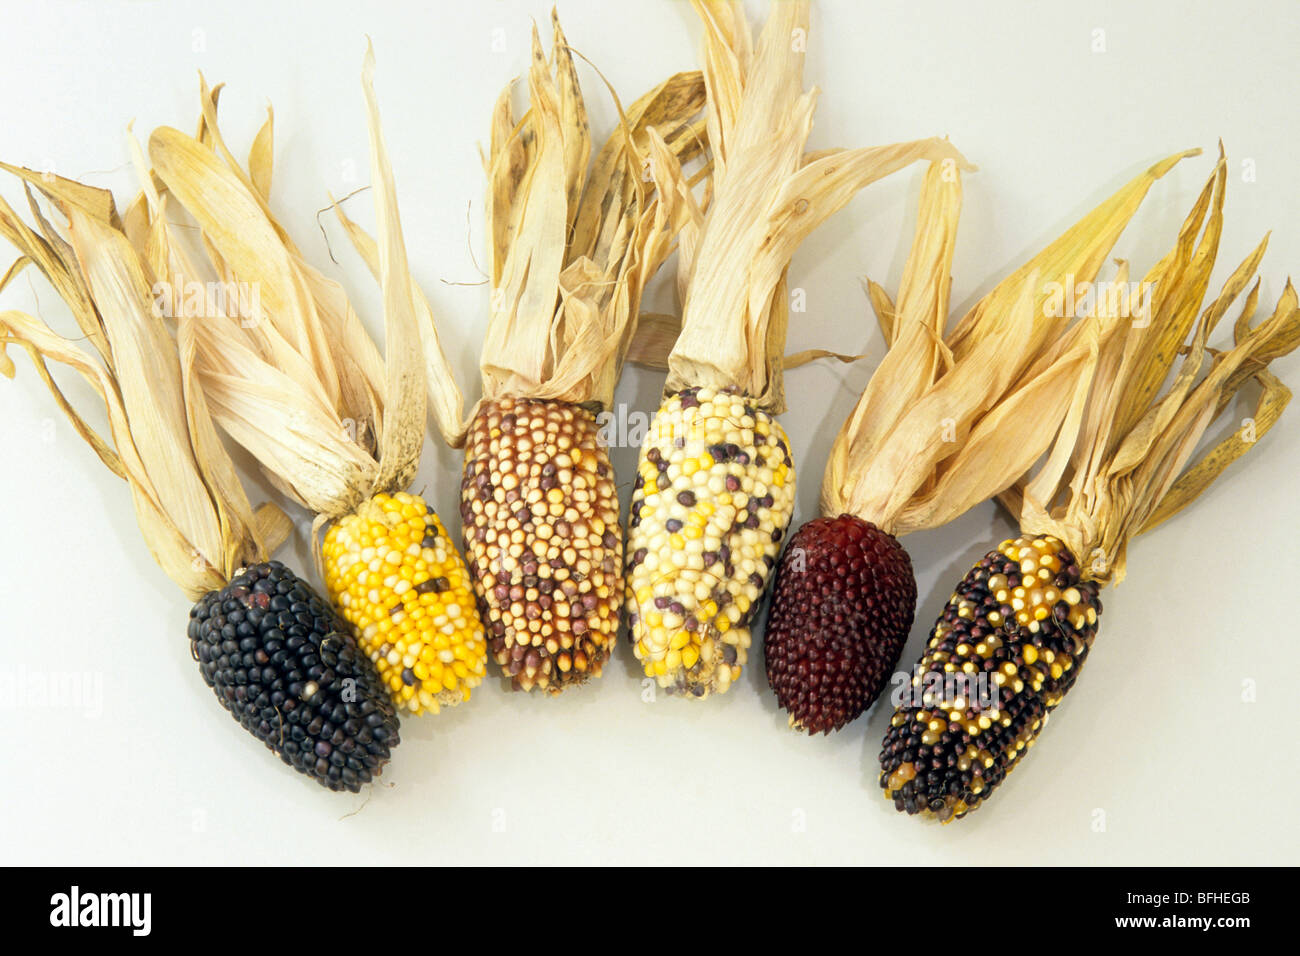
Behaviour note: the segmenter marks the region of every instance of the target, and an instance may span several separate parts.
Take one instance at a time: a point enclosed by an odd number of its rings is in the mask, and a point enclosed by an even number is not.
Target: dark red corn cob
[[[844,515],[833,518],[817,518],[803,525],[791,539],[778,568],[764,643],[766,674],[781,707],[790,714],[791,725],[812,734],[839,729],[863,713],[885,687],[901,653],[914,618],[917,590],[910,559],[895,537],[856,516]]]
[[[1048,716],[1075,682],[1095,636],[1101,608],[1097,583],[1085,580],[1071,552],[1055,537],[1021,536],[988,553],[961,581],[933,630],[926,650],[914,668],[909,695],[896,709],[882,745],[880,786],[899,811],[932,815],[945,822],[962,817],[981,806],[1028,751],[1044,727]]]

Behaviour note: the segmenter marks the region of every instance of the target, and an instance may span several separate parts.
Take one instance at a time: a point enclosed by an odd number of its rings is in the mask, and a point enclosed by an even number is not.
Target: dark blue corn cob
[[[399,738],[397,716],[378,672],[357,645],[350,628],[310,586],[277,560],[241,568],[225,588],[205,594],[192,608],[189,629],[192,651],[206,683],[236,720],[287,764],[331,790],[355,791],[380,774]]]

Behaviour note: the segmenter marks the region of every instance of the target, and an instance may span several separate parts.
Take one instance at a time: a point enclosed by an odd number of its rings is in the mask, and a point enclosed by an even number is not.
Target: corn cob
[[[361,646],[376,665],[396,706],[404,710],[438,712],[440,705],[454,705],[469,699],[471,690],[479,685],[485,672],[485,643],[483,629],[474,608],[467,571],[438,517],[420,497],[401,492],[372,496],[353,513],[332,524],[322,541],[323,567],[327,593],[344,618],[355,627]]]
[[[373,54],[368,52],[363,78],[370,124],[377,208],[386,230],[377,243],[341,215],[349,234],[385,288],[386,357],[357,322],[341,289],[306,265],[280,225],[271,216],[256,182],[270,180],[270,169],[248,172],[228,160],[213,107],[206,112],[199,139],[166,128],[155,132],[148,143],[153,174],[199,223],[216,270],[261,287],[263,299],[283,304],[269,315],[248,314],[242,302],[211,309],[196,326],[196,373],[217,422],[260,462],[272,481],[327,526],[318,557],[328,596],[380,673],[387,693],[400,713],[419,715],[467,701],[486,670],[486,640],[463,562],[436,513],[421,497],[403,491],[414,477],[422,449],[426,407],[433,405],[444,435],[460,428],[460,401],[432,327],[429,306],[409,279],[392,180],[373,91]],[[200,271],[188,267],[179,243],[160,262],[184,276]],[[167,236],[156,202],[147,209],[161,235]],[[169,302],[173,315],[189,316],[190,302]],[[248,393],[269,396],[259,407],[249,407]],[[389,253],[388,273],[381,270],[381,247]],[[428,372],[423,383],[419,363],[422,348]],[[240,230],[228,229],[229,217],[239,218]],[[203,100],[215,99],[204,84]],[[183,288],[183,280],[162,285]]]
[[[921,158],[965,162],[944,140],[926,140],[880,148],[831,151],[833,155],[802,161],[814,103],[802,90],[803,52],[788,39],[808,31],[808,4],[775,2],[751,55],[750,28],[738,3],[696,2],[705,29],[711,141],[715,148],[714,197],[706,212],[696,211],[696,241],[679,257],[679,284],[685,288],[681,329],[667,361],[669,374],[663,400],[641,452],[628,532],[626,582],[629,620],[635,655],[658,686],[698,699],[727,691],[739,677],[751,643],[751,628],[793,513],[795,476],[789,443],[775,416],[785,409],[781,362],[787,323],[786,273],[799,242],[859,189]]]
[[[998,496],[1020,523],[1022,535],[989,552],[961,581],[939,620],[886,731],[880,754],[880,787],[899,810],[952,822],[980,807],[1023,759],[1078,678],[1097,634],[1101,588],[1124,577],[1128,540],[1162,523],[1196,498],[1233,461],[1254,446],[1279,417],[1291,393],[1266,367],[1300,343],[1300,301],[1289,281],[1272,314],[1252,326],[1260,284],[1256,279],[1234,328],[1232,349],[1211,350],[1207,341],[1216,324],[1251,283],[1266,246],[1267,238],[1232,272],[1219,295],[1197,315],[1216,260],[1228,170],[1223,155],[1184,224],[1174,247],[1147,275],[1139,287],[1151,290],[1146,323],[1128,323],[1102,344],[1097,377],[1080,410],[1081,429],[1063,439],[1040,467]],[[1234,432],[1189,467],[1188,462],[1200,438],[1250,378],[1262,385],[1248,440]],[[975,679],[977,687],[951,687],[935,678],[952,673]],[[1178,356],[1182,365],[1164,387]]]
[[[734,391],[692,387],[667,398],[653,420],[634,486],[628,535],[627,598],[637,658],[662,687],[700,697],[727,690],[745,664],[751,641],[750,626],[793,511],[795,479],[787,438],[777,421]]]
[[[400,739],[396,714],[379,675],[356,645],[351,630],[310,586],[278,561],[248,566],[237,571],[225,588],[205,594],[191,609],[189,631],[192,653],[206,682],[233,717],[285,763],[331,790],[356,792],[380,773]]]
[[[623,543],[615,481],[595,416],[608,405],[636,328],[643,286],[671,251],[678,224],[673,210],[691,191],[679,165],[701,150],[705,87],[699,73],[677,74],[630,105],[589,171],[585,110],[567,42],[555,18],[550,62],[534,30],[529,112],[516,121],[507,91],[498,103],[493,123],[488,217],[493,268],[492,309],[481,360],[483,396],[469,426],[461,491],[462,539],[491,654],[514,689],[555,694],[600,675],[615,642],[622,600]]]
[[[963,817],[981,804],[1023,757],[1078,676],[1096,634],[1101,605],[1098,584],[1083,579],[1077,560],[1057,538],[1021,536],[988,553],[961,581],[931,633],[925,652],[913,669],[907,700],[893,715],[882,746],[880,785],[897,809],[912,814],[929,812],[942,821]],[[942,680],[958,673],[969,681],[948,688]],[[970,687],[979,678],[989,682],[982,690]]]
[[[1076,416],[1097,367],[1095,350],[1118,333],[1115,316],[1085,316],[1079,323],[1043,321],[1042,291],[1074,281],[1089,282],[1151,185],[1187,154],[1180,154],[1149,169],[1002,282],[942,341],[960,199],[960,177],[944,177],[941,166],[931,166],[923,191],[916,235],[897,309],[877,285],[869,288],[890,349],[837,438],[823,483],[822,506],[826,516],[797,529],[779,566],[763,648],[768,681],[793,728],[811,733],[836,731],[865,712],[889,683],[915,617],[916,586],[909,557],[895,536],[941,524],[1009,486],[1062,435],[1077,427]]]
[[[69,216],[68,236],[37,211],[38,231],[28,226],[0,199],[0,229],[43,272],[72,311],[84,334],[79,340],[59,336],[41,320],[12,310],[0,315],[0,374],[15,374],[3,347],[14,342],[27,350],[61,408],[107,466],[129,484],[142,536],[162,568],[193,601],[188,630],[190,649],[205,683],[235,720],[289,766],[330,790],[355,791],[381,773],[399,739],[397,719],[376,670],[359,650],[350,629],[308,585],[285,566],[265,558],[289,532],[288,518],[270,505],[254,513],[200,394],[190,392],[189,344],[193,326],[182,322],[177,347],[154,313],[146,258],[138,254],[120,225],[112,194],[46,173],[13,170]],[[106,408],[111,442],[96,433],[48,373],[49,361],[80,373]],[[83,350],[78,342],[87,340],[98,353],[98,361]]]
[[[472,422],[467,443],[461,502],[464,548],[488,632],[491,654],[516,689],[558,691],[599,675],[614,642],[618,625],[622,552],[617,496],[611,467],[593,416],[580,406],[550,401],[503,399],[484,404]]]
[[[764,658],[768,681],[781,707],[789,713],[791,726],[811,733],[836,731],[865,711],[887,683],[909,632],[915,612],[916,588],[910,557],[894,536],[854,515],[809,520],[792,536],[777,572],[764,641]]]

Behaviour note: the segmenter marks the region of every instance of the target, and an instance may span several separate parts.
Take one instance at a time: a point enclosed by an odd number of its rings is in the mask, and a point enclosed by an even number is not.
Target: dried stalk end
[[[1172,516],[1196,498],[1230,463],[1256,445],[1278,418],[1292,393],[1266,369],[1270,361],[1293,350],[1300,341],[1300,306],[1289,280],[1270,316],[1255,322],[1260,287],[1256,272],[1267,245],[1267,236],[1226,280],[1219,294],[1201,310],[1222,234],[1226,165],[1221,150],[1219,161],[1183,225],[1174,248],[1148,272],[1139,288],[1150,296],[1137,321],[1124,323],[1119,333],[1103,343],[1094,385],[1081,412],[1082,425],[1069,441],[1062,441],[1042,467],[1000,496],[1028,533],[1056,535],[1079,558],[1085,578],[1104,584],[1124,578],[1128,540]],[[1202,436],[1226,409],[1239,389],[1254,378],[1263,390],[1252,418],[1189,467]],[[1209,347],[1208,338],[1232,305],[1249,288],[1233,331],[1233,346],[1223,352]]]
[[[622,534],[612,468],[592,414],[580,406],[549,401],[502,399],[481,405],[470,430],[460,499],[464,545],[492,656],[516,689],[558,692],[599,675],[615,643],[621,599]]]
[[[692,184],[680,167],[703,152],[704,85],[699,72],[675,75],[620,112],[620,122],[588,171],[590,144],[585,108],[570,49],[557,20],[553,20],[554,39],[549,62],[534,28],[529,78],[530,108],[517,122],[511,110],[509,87],[502,93],[493,116],[487,217],[490,240],[492,307],[481,359],[484,402],[509,397],[534,398],[601,407],[607,406],[635,332],[643,288],[674,248],[677,234],[693,207]]]
[[[679,260],[679,287],[683,293],[682,328],[670,355],[665,395],[695,386],[738,390],[775,415],[785,409],[781,363],[788,316],[785,276],[795,249],[810,232],[862,188],[919,159],[948,162],[954,168],[967,165],[960,153],[943,139],[930,139],[876,148],[805,153],[817,92],[802,90],[802,70],[808,30],[807,2],[775,2],[754,50],[741,3],[694,1],[705,27],[704,70],[708,93],[708,135],[713,157],[713,198],[706,212],[690,208]]]
[[[836,439],[821,488],[824,514],[850,513],[898,535],[946,523],[974,505],[1005,490],[1056,443],[1058,448],[1077,434],[1101,348],[1128,319],[1128,299],[1116,310],[1100,299],[1080,316],[1053,306],[1052,296],[1067,285],[1091,284],[1109,252],[1154,182],[1192,152],[1171,156],[1145,171],[996,286],[944,337],[948,314],[951,266],[961,203],[961,177],[956,169],[931,163],[923,188],[915,237],[896,305],[879,285],[870,282],[868,292],[890,349]]]
[[[9,343],[24,348],[59,406],[108,468],[129,483],[141,532],[159,565],[192,600],[224,586],[238,567],[262,561],[288,533],[288,519],[271,506],[254,513],[210,418],[208,408],[195,381],[193,328],[181,326],[178,341],[170,337],[155,310],[149,264],[132,249],[108,192],[66,180],[10,167],[67,217],[66,234],[46,217],[29,187],[28,196],[36,227],[31,227],[0,199],[0,231],[20,249],[21,257],[0,282],[1,290],[28,264],[36,265],[66,302],[98,356],[92,356],[39,319],[14,310],[0,313],[0,357]],[[50,362],[70,368],[85,380],[104,404],[108,419],[109,438],[101,437],[51,376]],[[0,367],[11,373],[13,364],[5,357]]]

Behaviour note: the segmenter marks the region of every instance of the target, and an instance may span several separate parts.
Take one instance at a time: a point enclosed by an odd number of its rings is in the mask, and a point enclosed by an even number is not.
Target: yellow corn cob
[[[378,494],[366,500],[354,513],[335,522],[326,533],[323,545],[324,576],[329,597],[357,631],[360,645],[374,662],[397,708],[417,714],[466,701],[485,673],[486,641],[465,566],[438,517],[420,497],[406,493]]]
[[[621,592],[622,542],[613,473],[593,416],[582,407],[561,402],[508,398],[486,403],[474,418],[466,445],[461,508],[465,550],[488,629],[493,656],[517,690],[540,688],[554,694],[599,674],[616,638]]]
[[[667,398],[659,410],[643,447],[632,501],[627,550],[626,596],[635,654],[660,687],[701,697],[727,691],[741,672],[751,640],[749,624],[757,609],[793,512],[795,477],[786,434],[775,420],[735,391],[693,387]]]

